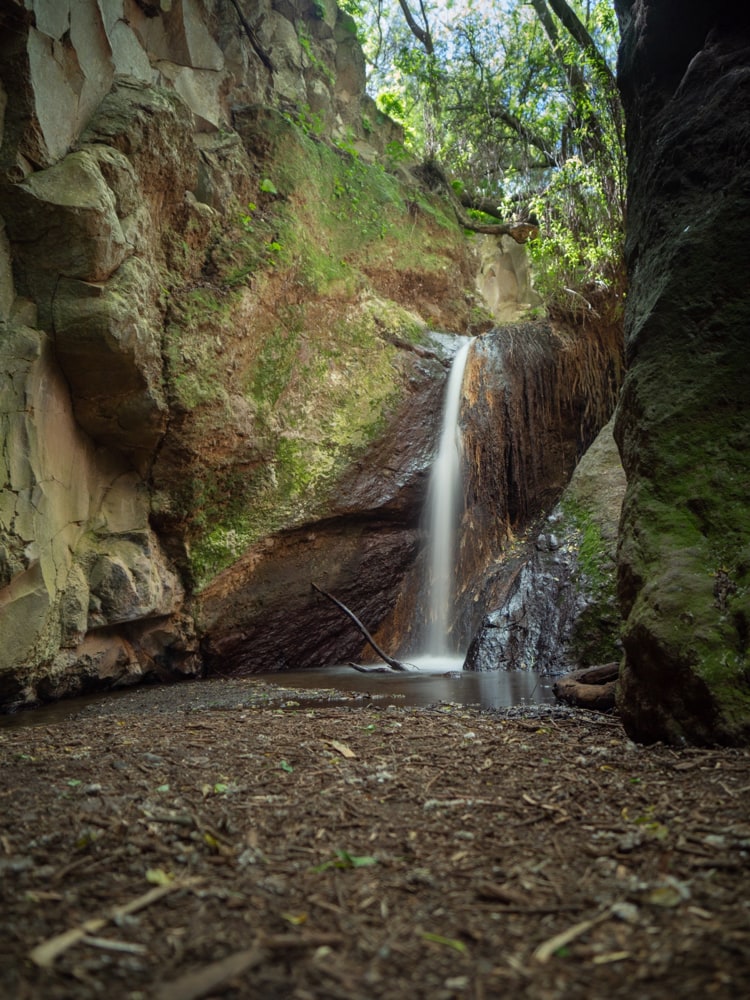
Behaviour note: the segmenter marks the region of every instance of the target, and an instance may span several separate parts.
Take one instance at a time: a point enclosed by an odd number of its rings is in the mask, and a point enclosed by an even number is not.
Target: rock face
[[[379,440],[368,449],[362,460],[345,471],[330,497],[327,516],[302,527],[278,532],[257,542],[201,592],[200,627],[205,636],[203,651],[209,671],[222,674],[247,673],[342,662],[362,656],[362,635],[330,603],[312,590],[313,582],[332,593],[354,611],[363,622],[373,627],[389,614],[423,542],[420,520],[437,433],[436,419],[448,361],[437,343],[434,352],[422,352],[411,367],[408,391]]]
[[[330,0],[264,0],[252,4],[213,0],[7,0],[0,12],[0,412],[0,707],[143,679],[326,663],[359,653],[361,637],[309,588],[315,581],[400,642],[408,642],[426,477],[437,439],[441,393],[449,362],[444,336],[486,332],[493,321],[474,291],[479,256],[425,172],[407,168],[400,133],[364,94],[365,66],[352,21]],[[608,416],[619,379],[619,347],[613,336],[542,329],[507,333],[502,351],[491,337],[477,346],[467,423],[472,467],[489,462],[491,486],[473,479],[462,571],[483,580],[500,544],[556,497],[578,456]],[[468,636],[492,581],[463,596],[458,631]],[[542,453],[528,459],[509,416],[545,443]],[[531,302],[519,260],[510,261],[517,303]]]
[[[746,335],[750,325],[748,214],[750,210],[750,165],[746,153],[750,124],[750,16],[745,6],[726,2],[708,5],[620,0],[617,5],[623,31],[619,81],[626,109],[629,162],[628,264],[630,277],[626,326],[628,373],[618,411],[616,434],[628,480],[619,553],[619,592],[626,621],[619,709],[629,731],[639,739],[741,742],[750,739],[750,676],[748,672],[748,637],[750,633],[750,369]]]
[[[481,261],[476,284],[494,319],[498,324],[515,322],[531,308],[541,305],[541,298],[533,288],[528,256],[524,247],[509,236],[483,238],[481,242]]]
[[[507,596],[520,568],[518,537],[557,503],[578,461],[614,410],[621,374],[621,337],[616,329],[586,328],[572,331],[542,323],[523,323],[503,327],[477,338],[468,359],[464,380],[464,400],[461,416],[464,457],[464,493],[456,568],[458,584],[450,641],[455,650],[466,650],[489,608],[498,608]],[[381,645],[404,656],[421,650],[426,612],[423,606],[424,560],[419,559],[402,589],[396,608],[376,635]],[[497,658],[471,661],[470,668],[493,669],[501,665]]]
[[[626,481],[609,421],[579,463],[559,503],[548,517],[519,543],[502,576],[505,592],[502,602],[485,617],[468,650],[465,667],[472,670],[513,669],[531,668],[552,674],[611,661],[619,652],[618,638],[621,627],[615,592],[615,559],[618,525]]]

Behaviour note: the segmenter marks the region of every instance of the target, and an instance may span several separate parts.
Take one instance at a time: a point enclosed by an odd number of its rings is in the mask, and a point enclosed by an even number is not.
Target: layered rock
[[[750,607],[750,402],[747,333],[750,323],[748,216],[750,209],[750,164],[746,155],[750,124],[750,21],[745,5],[722,2],[710,5],[618,0],[623,33],[619,82],[626,110],[629,161],[628,264],[630,276],[626,326],[628,371],[615,429],[628,479],[619,555],[619,591],[626,622],[619,708],[628,730],[639,739],[744,742],[750,737],[750,686],[748,670]]]

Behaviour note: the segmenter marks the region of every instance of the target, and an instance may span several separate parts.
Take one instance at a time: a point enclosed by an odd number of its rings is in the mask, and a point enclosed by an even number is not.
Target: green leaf
[[[282,760],[279,765],[281,769],[288,773],[292,773],[294,769],[292,765],[289,764],[286,760]]]
[[[464,942],[457,939],[453,939],[429,932],[422,932],[421,936],[423,940],[449,947],[461,953],[467,953],[467,948]]]
[[[175,878],[174,874],[167,872],[161,868],[150,868],[146,870],[145,876],[147,881],[153,885],[162,886],[166,886],[173,882]]]
[[[267,193],[274,194],[278,194],[277,188],[269,178],[264,178],[260,184],[260,191]]]
[[[336,857],[314,867],[312,870],[316,872],[320,872],[328,870],[332,868],[345,869],[353,869],[372,866],[378,864],[378,859],[372,856],[355,856],[344,850],[337,850]]]

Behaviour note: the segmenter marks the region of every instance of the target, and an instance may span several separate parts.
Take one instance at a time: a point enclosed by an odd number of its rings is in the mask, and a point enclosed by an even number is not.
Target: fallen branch
[[[476,222],[460,209],[456,203],[454,207],[459,223],[465,229],[482,234],[503,236],[508,234],[517,244],[525,244],[530,238],[536,238],[539,234],[539,226],[527,222],[519,223],[509,223],[487,224]]]
[[[213,993],[228,980],[233,978],[256,967],[268,958],[267,950],[256,943],[248,949],[230,955],[199,970],[191,971],[174,981],[161,984],[155,993],[156,1000],[199,1000]]]
[[[105,916],[90,919],[78,926],[61,933],[43,942],[32,950],[29,957],[37,965],[43,968],[50,968],[57,957],[69,948],[105,927],[110,921],[114,921],[121,917],[136,913],[174,891],[185,887],[186,883],[176,881],[167,886],[157,886],[126,904],[112,908]]]
[[[380,658],[391,667],[394,671],[409,672],[411,668],[406,664],[389,656],[378,646],[368,631],[353,612],[340,601],[332,595],[312,582],[313,589],[327,598],[346,614]],[[351,664],[356,669],[360,669],[358,665]]]
[[[383,673],[388,673],[393,672],[390,667],[378,665],[363,665],[350,661],[348,665],[359,672],[368,674]]]
[[[556,952],[587,932],[612,915],[612,907],[608,909],[591,919],[580,922],[560,933],[553,936],[538,946],[533,953],[533,958],[542,963],[546,963]]]
[[[155,1000],[199,1000],[212,994],[227,981],[258,966],[268,959],[273,950],[285,952],[295,948],[330,946],[343,943],[342,934],[321,932],[297,935],[285,934],[262,936],[248,949],[233,953],[198,970],[188,972],[176,980],[160,984],[155,994]]]

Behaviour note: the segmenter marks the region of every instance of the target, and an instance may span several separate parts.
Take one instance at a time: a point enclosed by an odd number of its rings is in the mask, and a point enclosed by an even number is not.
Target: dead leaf
[[[356,753],[348,746],[336,740],[327,740],[326,742],[334,749],[346,758],[356,758]]]
[[[422,932],[420,936],[426,941],[445,946],[462,953],[467,952],[467,947],[463,941],[446,937],[430,932]]]

